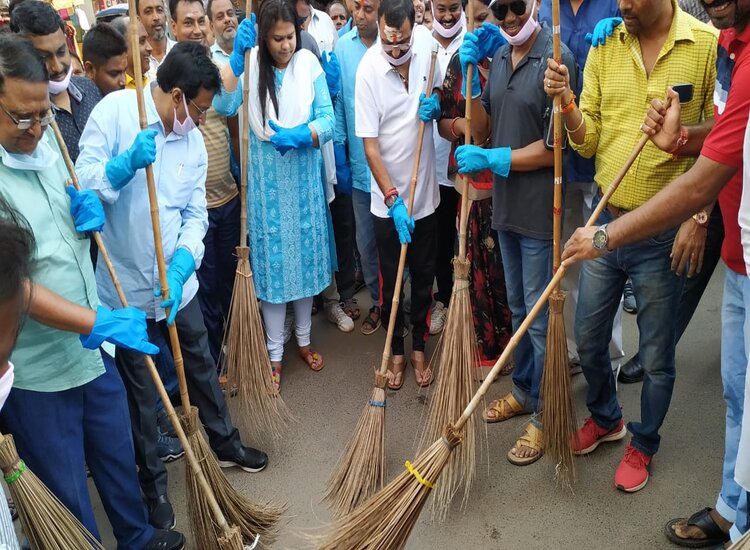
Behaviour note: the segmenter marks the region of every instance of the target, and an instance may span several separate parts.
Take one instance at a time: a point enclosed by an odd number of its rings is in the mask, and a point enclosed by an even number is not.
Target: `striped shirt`
[[[206,121],[198,127],[203,135],[208,156],[208,169],[206,181],[206,199],[208,209],[217,208],[226,204],[238,195],[238,188],[230,169],[230,141],[226,117],[217,113],[212,106],[207,113]]]
[[[586,134],[582,144],[570,143],[585,158],[596,154],[596,182],[603,192],[607,189],[641,137],[640,126],[653,98],[663,98],[668,86],[679,84],[693,84],[693,100],[682,105],[681,118],[683,124],[692,125],[713,117],[713,94],[716,75],[717,31],[691,17],[677,7],[673,0],[675,12],[669,33],[650,75],[646,74],[638,37],[627,32],[623,23],[619,25],[610,39],[604,45],[591,49],[584,72],[584,85],[580,100],[580,108],[585,120]],[[671,155],[660,150],[649,141],[612,197],[611,204],[622,209],[631,210],[641,205],[693,164],[694,159],[680,158],[673,160]]]

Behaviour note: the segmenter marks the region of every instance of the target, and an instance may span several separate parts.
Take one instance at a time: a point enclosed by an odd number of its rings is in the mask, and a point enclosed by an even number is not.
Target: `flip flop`
[[[388,388],[395,391],[400,390],[403,385],[404,379],[404,374],[406,366],[406,362],[404,358],[400,363],[396,364],[391,356],[389,361],[388,372]]]
[[[428,387],[433,381],[433,373],[431,368],[426,365],[425,359],[419,360],[415,359],[414,354],[410,358],[414,371],[414,375],[415,381],[419,387]]]
[[[672,543],[682,547],[695,548],[715,547],[723,544],[729,540],[729,534],[724,532],[713,519],[709,513],[714,509],[707,507],[687,518],[687,525],[699,528],[706,536],[706,538],[700,539],[683,538],[678,536],[672,528],[677,523],[685,520],[685,518],[678,518],[670,520],[665,526],[665,535]]]

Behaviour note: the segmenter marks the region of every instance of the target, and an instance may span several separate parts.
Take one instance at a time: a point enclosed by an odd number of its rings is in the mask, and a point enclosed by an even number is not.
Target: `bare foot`
[[[693,525],[687,525],[688,519],[687,517],[672,525],[672,529],[677,537],[684,539],[701,540],[706,538],[706,534],[698,527]],[[711,517],[723,532],[728,533],[732,524],[725,519],[714,509],[709,512]]]
[[[529,458],[539,455],[539,451],[530,447],[524,445],[520,445],[520,446],[512,448],[510,452],[515,456],[522,459]]]

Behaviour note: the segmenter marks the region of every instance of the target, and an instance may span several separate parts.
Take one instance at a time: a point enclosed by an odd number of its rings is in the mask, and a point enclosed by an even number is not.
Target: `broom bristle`
[[[264,442],[281,438],[283,428],[294,418],[273,384],[271,366],[264,335],[264,330],[254,286],[247,247],[237,247],[238,260],[231,303],[229,320],[224,339],[225,354],[223,358],[227,381],[226,389],[228,397],[236,391],[236,396],[227,399],[231,414],[243,434],[243,439]]]
[[[457,258],[453,259],[455,278],[446,324],[438,346],[439,368],[437,372],[437,380],[431,397],[427,421],[422,437],[422,445],[439,438],[447,425],[459,418],[472,397],[475,389],[474,372],[478,361],[478,357],[469,290],[468,274],[470,269],[470,261]],[[436,489],[433,501],[433,519],[445,520],[451,500],[463,484],[463,505],[466,504],[476,470],[476,455],[477,425],[472,415],[463,427],[461,448],[453,454],[442,476],[441,482]]]
[[[457,435],[449,429],[448,434],[434,443],[399,475],[364,504],[334,523],[329,534],[324,536],[319,550],[394,550],[403,548],[418,519],[420,513],[432,489],[449,460],[453,449],[460,441]]]
[[[361,413],[355,430],[335,468],[328,482],[324,500],[328,501],[335,516],[339,517],[349,513],[366,500],[385,484],[386,471],[385,450],[385,377],[376,376],[376,386],[373,390],[370,400]]]
[[[104,550],[103,546],[36,476],[23,462],[18,456],[12,436],[6,435],[0,443],[0,465],[19,514],[24,533],[32,547],[47,550]]]
[[[214,492],[215,497],[228,524],[238,528],[245,543],[251,544],[260,536],[257,548],[269,548],[278,535],[278,522],[286,509],[271,503],[257,504],[243,497],[232,487],[218,463],[204,436],[199,431],[197,409],[192,408],[189,415],[181,415],[180,420],[205,477]],[[189,513],[193,535],[197,548],[204,550],[220,549],[219,541],[220,533],[208,503],[191,468],[186,468]]]
[[[221,550],[244,550],[245,547],[243,543],[241,531],[238,527],[234,526],[229,528],[229,532],[221,535],[218,538],[218,545]]]
[[[571,389],[567,344],[563,315],[565,295],[562,291],[555,291],[549,297],[549,315],[544,368],[540,393],[540,397],[543,403],[543,445],[545,457],[556,465],[556,478],[561,485],[569,487],[575,478],[574,459],[571,444],[577,426],[574,402]]]

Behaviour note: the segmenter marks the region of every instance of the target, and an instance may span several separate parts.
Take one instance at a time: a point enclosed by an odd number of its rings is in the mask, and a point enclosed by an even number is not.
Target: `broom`
[[[403,549],[425,503],[438,478],[447,465],[453,450],[461,441],[461,434],[468,420],[476,411],[493,382],[534,320],[540,313],[549,297],[562,279],[566,271],[565,265],[561,265],[524,321],[510,340],[477,392],[456,422],[448,425],[442,437],[436,441],[412,463],[407,461],[403,472],[363,505],[337,521],[319,547],[320,550],[386,550]],[[631,166],[649,139],[648,135],[644,134],[587,222],[586,227],[593,225]]]
[[[540,399],[543,403],[543,421],[542,440],[543,452],[552,463],[556,465],[555,476],[563,486],[569,486],[575,477],[574,462],[571,441],[576,429],[576,417],[569,372],[567,343],[563,315],[565,294],[557,284],[549,299],[549,312],[546,343],[546,350],[540,390]],[[554,98],[553,120],[554,142],[554,191],[553,214],[553,274],[559,270],[561,262],[562,206],[562,139],[561,96],[557,94]],[[552,0],[553,56],[557,63],[562,64],[560,28],[560,11],[559,0]]]
[[[19,457],[12,436],[0,434],[0,467],[17,508],[24,532],[32,548],[47,550],[87,550],[93,548],[97,550],[104,550],[103,546],[86,528],[58,499],[26,465]]]
[[[226,372],[228,390],[237,393],[229,402],[233,418],[237,419],[245,432],[258,436],[262,440],[269,438],[276,439],[281,438],[281,429],[293,418],[272,381],[272,370],[264,335],[264,330],[254,286],[251,266],[249,261],[247,194],[248,166],[249,116],[244,116],[242,127],[241,184],[240,193],[241,208],[239,245],[236,249],[237,265],[228,324],[224,338],[224,368]],[[250,51],[245,52],[245,66],[243,96],[243,103],[248,109],[249,95],[249,79]],[[251,17],[252,3],[248,0],[246,4],[246,19]]]
[[[242,539],[258,541],[261,535],[271,543],[275,537],[275,525],[282,512],[268,505],[262,508],[247,501],[239,502],[232,491],[234,506],[246,506],[252,514],[255,524],[252,529],[241,530],[235,526],[230,527],[202,470],[200,464],[210,465],[210,461],[205,454],[206,450],[197,446],[195,452],[182,427],[151,356],[145,355],[144,360],[167,412],[168,416],[183,447],[189,466],[186,470],[189,496],[188,505],[191,517],[191,529],[194,539],[199,542],[199,548],[217,548],[221,550],[233,550],[243,548]],[[127,308],[128,304],[121,284],[100,233],[92,232],[101,260],[105,263],[122,305]],[[53,120],[52,127],[75,190],[80,190],[80,186],[72,161],[57,124]],[[197,410],[192,408],[188,419],[197,418]],[[197,433],[198,425],[190,425],[189,434]],[[197,459],[195,453],[200,453]]]
[[[471,266],[467,256],[467,225],[472,202],[469,192],[471,185],[467,177],[462,177],[463,189],[459,219],[459,255],[453,258],[454,282],[445,327],[439,342],[436,355],[439,364],[437,381],[430,403],[426,425],[422,437],[422,441],[432,441],[440,437],[446,425],[459,416],[474,392],[474,371],[478,362],[478,354],[469,287],[469,274]],[[437,517],[443,522],[447,515],[450,502],[463,483],[463,505],[467,500],[476,469],[476,423],[472,417],[468,422],[462,436],[462,447],[449,462],[433,501],[433,518]],[[468,99],[465,108],[465,144],[472,144],[471,127],[473,101]],[[468,33],[474,30],[474,4],[470,1],[467,8]],[[471,85],[475,67],[471,65],[467,66],[466,87]]]
[[[375,376],[375,386],[369,400],[361,414],[354,432],[328,481],[326,493],[324,499],[329,502],[336,516],[347,514],[377,491],[385,482],[385,388],[387,381],[387,370],[391,355],[391,347],[401,292],[408,245],[402,243],[390,314],[389,323],[380,367]],[[420,121],[410,185],[410,194],[408,202],[408,211],[411,216],[416,190],[416,185],[426,123]],[[438,46],[434,44],[431,56],[431,62],[427,80],[425,94],[431,91],[435,68]]]

